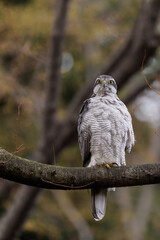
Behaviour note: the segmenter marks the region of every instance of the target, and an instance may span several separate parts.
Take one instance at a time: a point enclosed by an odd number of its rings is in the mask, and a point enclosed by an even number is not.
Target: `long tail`
[[[101,189],[97,188],[96,189],[92,189],[91,192],[91,204],[92,214],[94,218],[96,221],[100,221],[105,216],[106,208],[106,201],[107,193],[107,189],[99,188]]]

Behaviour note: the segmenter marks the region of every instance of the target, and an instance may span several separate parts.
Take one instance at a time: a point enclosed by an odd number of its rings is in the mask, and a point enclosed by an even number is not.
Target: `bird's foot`
[[[104,164],[104,165],[106,168],[110,168],[111,166],[111,164]]]
[[[109,163],[105,164],[98,164],[96,165],[100,167],[104,167],[108,168],[118,166],[118,164],[117,163],[113,163],[107,164]]]
[[[111,167],[114,167],[119,166],[116,162],[114,162],[108,165]]]

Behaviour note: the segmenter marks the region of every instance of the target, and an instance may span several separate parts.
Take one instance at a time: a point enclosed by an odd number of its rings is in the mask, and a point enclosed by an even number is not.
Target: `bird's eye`
[[[100,84],[100,79],[97,79],[96,84]]]
[[[110,79],[109,84],[113,85],[113,83],[114,83],[112,79],[111,81]]]

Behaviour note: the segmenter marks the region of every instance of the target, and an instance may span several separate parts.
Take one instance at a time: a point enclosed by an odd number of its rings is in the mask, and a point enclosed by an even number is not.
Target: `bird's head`
[[[108,93],[112,93],[116,94],[117,92],[117,86],[116,82],[113,77],[112,77],[108,75],[100,75],[100,76],[96,78],[93,90],[94,94],[99,95],[107,95]]]

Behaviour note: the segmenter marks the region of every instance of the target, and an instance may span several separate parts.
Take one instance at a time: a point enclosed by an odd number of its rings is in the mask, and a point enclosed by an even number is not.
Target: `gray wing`
[[[78,124],[78,138],[81,154],[83,165],[84,166],[85,166],[89,163],[91,155],[90,148],[90,134],[87,128],[86,124],[84,124],[84,116],[88,110],[88,106],[90,102],[90,99],[87,99],[83,104],[80,111],[79,115]],[[82,126],[83,124],[83,128]]]
[[[127,141],[125,150],[129,153],[131,152],[132,147],[135,143],[135,138],[132,124],[130,124],[130,127],[127,132]]]
[[[130,115],[128,111],[129,116],[128,125],[127,137],[126,148],[126,150],[129,154],[131,150],[133,145],[135,144],[135,138],[133,128],[131,115]]]

